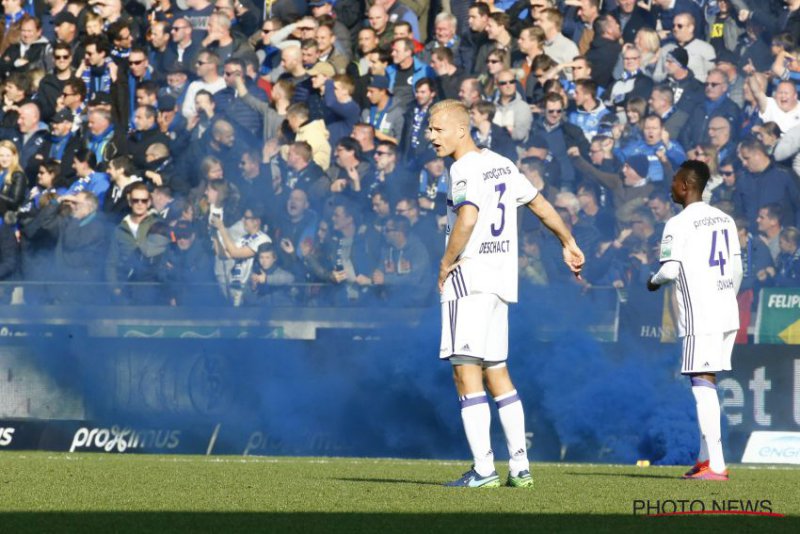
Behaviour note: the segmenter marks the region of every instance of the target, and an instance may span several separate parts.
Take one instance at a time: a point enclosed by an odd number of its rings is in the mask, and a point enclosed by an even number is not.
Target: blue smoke
[[[419,315],[418,326],[412,328],[399,324],[379,330],[349,331],[320,331],[316,341],[246,339],[214,340],[130,340],[87,338],[85,332],[74,332],[74,339],[41,340],[27,345],[42,370],[82,396],[88,419],[110,423],[140,424],[150,428],[177,426],[211,427],[221,423],[222,429],[215,452],[241,454],[248,435],[258,429],[267,444],[256,454],[342,455],[438,458],[469,458],[469,451],[464,436],[449,364],[438,360],[440,321],[438,306]],[[526,300],[510,309],[510,369],[525,406],[529,429],[534,432],[532,459],[559,460],[562,445],[566,450],[565,460],[632,463],[643,457],[660,464],[690,464],[698,444],[693,400],[686,381],[677,376],[679,352],[676,346],[630,340],[600,344],[587,331],[592,306],[574,307],[581,300],[563,298],[545,301]],[[504,457],[505,446],[495,412],[493,440],[500,459]]]

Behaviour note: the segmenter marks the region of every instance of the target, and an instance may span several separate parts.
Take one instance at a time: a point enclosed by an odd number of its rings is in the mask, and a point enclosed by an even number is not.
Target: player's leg
[[[716,371],[730,370],[730,355],[734,335],[720,334],[693,336],[685,353],[684,369],[690,378],[696,406],[699,430],[708,455],[708,466],[698,462],[698,470],[692,474],[688,474],[687,478],[697,479],[726,480],[727,474],[721,439],[721,412],[716,383]],[[701,371],[709,368],[708,372]]]
[[[473,467],[459,479],[447,484],[453,486],[482,487],[495,487],[499,485],[499,478],[494,467],[494,458],[490,437],[491,415],[487,394],[484,389],[482,371],[481,360],[476,358],[460,356],[455,356],[450,360],[453,364],[453,376],[461,407],[461,415],[466,437],[473,457]]]
[[[484,380],[496,404],[500,421],[503,429],[509,454],[509,473],[508,484],[514,486],[531,486],[533,482],[530,476],[530,469],[527,454],[523,405],[511,379],[506,362],[508,355],[508,304],[497,297],[492,303],[492,314],[490,318],[489,334],[486,341],[487,358],[484,364]]]
[[[495,401],[506,440],[509,456],[509,470],[508,485],[526,487],[533,485],[527,453],[524,412],[521,400],[513,384],[505,363],[487,366],[485,370],[485,380],[488,388]]]
[[[499,485],[499,479],[495,470],[490,436],[491,414],[483,382],[482,366],[483,360],[475,354],[482,354],[483,348],[481,338],[473,335],[485,328],[485,312],[482,308],[482,299],[467,297],[455,301],[445,302],[442,307],[443,326],[440,358],[449,360],[453,367],[453,376],[461,407],[461,417],[474,462],[473,468],[457,480],[447,484],[454,486],[481,487],[495,487]]]
[[[725,467],[721,439],[721,413],[716,384],[716,376],[712,373],[691,375],[692,392],[695,398],[699,428],[701,433],[701,438],[705,443],[708,454],[709,467],[713,472],[721,474],[725,472]]]

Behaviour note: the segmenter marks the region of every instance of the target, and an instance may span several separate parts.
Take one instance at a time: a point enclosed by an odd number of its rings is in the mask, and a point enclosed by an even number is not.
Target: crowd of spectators
[[[657,261],[661,230],[675,209],[668,192],[673,172],[685,159],[703,160],[713,173],[703,198],[736,218],[745,264],[744,301],[751,304],[760,287],[800,287],[800,101],[800,0],[429,0],[149,0],[2,0],[0,59],[3,99],[0,115],[0,277],[6,302],[51,303],[116,302],[181,306],[228,302],[231,306],[308,304],[418,306],[434,300],[435,273],[444,241],[448,161],[436,158],[426,138],[428,111],[437,99],[456,98],[469,107],[475,142],[509,157],[558,210],[587,256],[584,280],[573,280],[561,263],[559,246],[529,217],[521,219],[520,273],[525,286],[564,284],[640,289]]]

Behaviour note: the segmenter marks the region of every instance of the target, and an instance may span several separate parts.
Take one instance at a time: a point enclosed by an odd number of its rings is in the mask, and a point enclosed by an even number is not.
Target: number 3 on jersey
[[[497,206],[500,211],[500,222],[499,227],[496,228],[494,223],[492,223],[491,228],[491,232],[494,237],[497,237],[501,235],[503,231],[505,222],[505,206],[502,200],[503,195],[506,189],[506,183],[498,183],[495,187],[495,191],[499,193]]]
[[[720,275],[725,276],[724,268],[727,262],[726,257],[730,258],[728,229],[724,229],[720,231],[714,230],[712,234],[711,250],[710,254],[709,263],[710,268],[719,266],[720,270]],[[720,247],[718,249],[717,238],[718,233],[722,233],[724,240],[724,250]]]

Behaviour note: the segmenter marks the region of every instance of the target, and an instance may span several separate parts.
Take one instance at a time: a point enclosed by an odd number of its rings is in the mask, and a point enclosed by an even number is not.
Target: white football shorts
[[[682,363],[681,374],[713,373],[731,370],[731,357],[737,330],[722,333],[702,334],[686,336],[683,338],[682,355]]]
[[[442,332],[440,348],[440,359],[448,359],[454,356],[466,356],[476,358],[485,362],[505,362],[508,355],[508,303],[494,294],[472,294],[461,298],[442,303]]]

